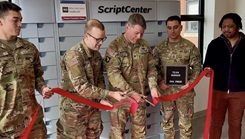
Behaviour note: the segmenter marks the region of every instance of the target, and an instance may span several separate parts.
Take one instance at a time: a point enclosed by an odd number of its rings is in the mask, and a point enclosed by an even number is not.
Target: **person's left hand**
[[[189,82],[187,82],[186,85],[179,87],[183,90],[189,87]]]
[[[52,89],[48,87],[44,87],[42,91],[42,95],[44,99],[47,99],[51,97],[51,96],[55,93],[51,91]]]

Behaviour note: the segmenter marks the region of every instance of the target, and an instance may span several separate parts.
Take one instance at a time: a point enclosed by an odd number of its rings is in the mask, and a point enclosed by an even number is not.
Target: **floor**
[[[203,139],[204,137],[204,128],[206,120],[206,116],[205,113],[207,112],[203,111],[199,113],[195,113],[193,123],[193,135],[192,139]],[[224,122],[223,130],[222,134],[221,139],[229,139],[228,136],[228,128],[227,119],[225,123]],[[242,135],[241,139],[245,139],[245,114],[243,119],[242,126]],[[163,136],[163,134],[160,134],[160,138],[159,136],[157,137],[155,136],[151,137],[147,137],[147,139],[164,139]],[[176,130],[175,139],[180,139],[179,134],[179,130]],[[177,118],[175,118],[176,122],[175,120],[175,127],[178,127]],[[99,138],[102,139],[107,139],[108,137],[104,138]],[[128,139],[130,138],[125,138]]]
[[[205,124],[205,119],[206,119],[205,115],[197,117],[196,117],[193,122],[193,139],[203,139],[204,128]],[[221,139],[228,139],[228,125],[226,121],[223,127],[222,135]],[[245,139],[245,116],[244,116],[242,124],[242,135],[241,139]],[[178,139],[177,137],[176,139]]]

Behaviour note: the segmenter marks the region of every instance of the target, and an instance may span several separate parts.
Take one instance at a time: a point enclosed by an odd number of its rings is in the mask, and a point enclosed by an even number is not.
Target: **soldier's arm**
[[[104,71],[103,67],[104,69],[103,64],[103,60],[102,62],[100,70],[100,73],[98,79],[98,87],[105,89],[105,84],[104,73],[103,75]]]
[[[68,72],[68,75],[71,82],[75,89],[82,97],[90,99],[102,99],[106,97],[108,93],[108,90],[103,89],[93,85],[87,78],[86,71],[85,73],[84,61],[82,56],[81,53],[74,51],[67,51],[64,57],[64,63],[66,68]]]
[[[201,57],[199,49],[194,45],[193,44],[193,48],[190,54],[190,59],[189,64],[191,68],[192,71],[190,77],[189,82],[190,84],[198,77],[202,70],[201,63]]]
[[[147,71],[148,69],[147,74],[148,82],[150,89],[156,88],[158,86],[157,83],[158,73],[156,67],[156,63],[154,62],[156,62],[154,58],[152,53],[151,48],[149,48],[148,57],[148,62],[147,60],[148,64],[148,68]]]
[[[41,67],[40,54],[39,52],[34,45],[33,46],[34,61],[33,65],[35,76],[35,89],[41,94],[42,94],[42,90],[46,87],[47,87],[43,77],[44,72],[42,66]],[[31,46],[30,48],[32,48]]]
[[[107,50],[105,56],[105,60],[106,68],[108,76],[109,81],[113,87],[117,89],[117,90],[124,91],[128,91],[128,93],[132,93],[134,92],[133,88],[129,85],[122,75],[121,66],[121,62],[119,58],[119,54],[117,50],[116,51],[115,46],[111,45],[107,48]]]
[[[156,46],[153,50],[153,57],[155,61],[155,66],[158,73],[157,74],[157,81],[159,85],[164,79],[162,76],[163,74],[162,73],[163,69],[162,71],[161,66],[162,68],[161,64],[159,50],[158,46]]]

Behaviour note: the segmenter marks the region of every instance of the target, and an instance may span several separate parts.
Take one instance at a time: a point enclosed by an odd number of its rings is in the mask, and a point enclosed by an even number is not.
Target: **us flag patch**
[[[107,56],[106,55],[105,62],[109,62],[111,58]]]
[[[116,51],[113,50],[109,47],[107,48],[107,52],[110,56],[111,55]]]
[[[70,66],[74,66],[74,65],[78,64],[78,60],[76,59],[72,59],[69,63]]]

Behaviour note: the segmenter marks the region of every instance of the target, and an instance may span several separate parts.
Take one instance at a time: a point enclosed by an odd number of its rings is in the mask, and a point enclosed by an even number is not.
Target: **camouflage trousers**
[[[63,107],[60,108],[60,117],[57,122],[57,139],[98,139],[102,132],[103,128],[102,122],[101,119],[101,114],[99,110],[86,106],[84,107],[86,108],[78,109],[69,109],[69,110]]]
[[[28,139],[47,139],[47,130],[45,125],[43,121],[42,120],[35,122],[35,123],[28,137]],[[12,131],[4,133],[0,133],[0,139],[21,139],[21,137],[24,133],[26,129],[26,128],[18,132],[19,131]]]
[[[131,135],[131,139],[143,139],[145,138],[145,134],[146,126],[145,127],[146,121],[146,106],[139,106],[137,110],[136,114],[131,114],[130,111],[130,106],[121,106],[110,111],[111,130],[109,136],[110,139],[125,139],[125,132],[128,131],[126,125],[127,121],[129,118],[130,116],[131,127],[131,131],[130,129]]]
[[[177,110],[179,118],[178,119],[178,124],[180,132],[180,138],[183,139],[191,139],[192,137],[192,122],[194,110],[194,97],[181,97],[174,101],[165,101],[161,103],[161,111],[163,115],[163,118],[161,124],[163,131],[164,135],[164,139],[174,139],[175,134],[174,123],[174,111]]]

